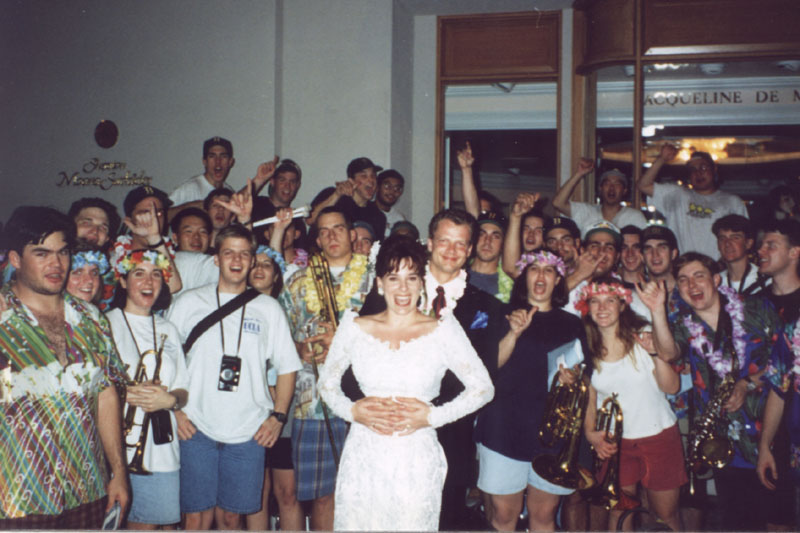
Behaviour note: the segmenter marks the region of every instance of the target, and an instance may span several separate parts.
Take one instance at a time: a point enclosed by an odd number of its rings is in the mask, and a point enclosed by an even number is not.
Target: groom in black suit
[[[430,256],[425,278],[426,299],[423,311],[438,316],[451,311],[466,333],[476,351],[493,378],[497,370],[498,346],[503,328],[506,311],[503,304],[491,295],[467,283],[464,266],[471,253],[475,223],[475,218],[461,209],[447,209],[435,215],[429,225],[429,236],[427,244]],[[475,461],[475,446],[472,435],[475,412],[455,422],[437,429],[438,436],[448,461],[448,470],[443,493],[440,523],[440,530],[457,530],[474,529],[476,525],[468,522],[469,511],[466,506],[466,493],[476,480]],[[433,400],[434,405],[441,405],[455,398],[465,388],[452,372],[448,371],[443,379],[439,397]],[[385,310],[385,300],[374,290],[368,295],[360,315],[374,314]]]

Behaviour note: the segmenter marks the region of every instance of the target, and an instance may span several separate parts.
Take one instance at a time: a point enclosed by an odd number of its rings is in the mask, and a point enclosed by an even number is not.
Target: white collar
[[[433,303],[437,289],[440,285],[444,290],[446,305],[441,313],[452,313],[459,299],[463,296],[466,285],[467,272],[462,268],[458,275],[451,280],[443,284],[439,283],[431,273],[428,264],[426,264],[425,275],[425,298],[421,300],[421,310],[427,314],[431,314]]]

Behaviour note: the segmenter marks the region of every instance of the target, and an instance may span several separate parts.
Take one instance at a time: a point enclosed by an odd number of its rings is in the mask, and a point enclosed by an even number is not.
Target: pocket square
[[[487,328],[488,324],[488,313],[481,311],[477,311],[470,326],[470,330]]]

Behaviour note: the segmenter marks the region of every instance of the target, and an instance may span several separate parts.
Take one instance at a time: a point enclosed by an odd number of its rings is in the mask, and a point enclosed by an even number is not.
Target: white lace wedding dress
[[[352,424],[342,452],[336,484],[334,530],[417,530],[437,530],[447,464],[434,428],[450,423],[476,410],[492,399],[494,391],[489,375],[457,321],[450,314],[443,318],[431,333],[403,344],[397,350],[365,332],[354,321],[355,313],[346,312],[336,333],[319,380],[320,393],[332,412],[353,423],[352,403],[341,391],[341,377],[351,364],[357,381],[366,396],[387,397],[412,397],[429,402],[438,395],[440,383],[447,369],[452,370],[466,388],[460,395],[443,406],[432,407],[428,419],[431,425],[407,436],[381,435],[359,423]]]

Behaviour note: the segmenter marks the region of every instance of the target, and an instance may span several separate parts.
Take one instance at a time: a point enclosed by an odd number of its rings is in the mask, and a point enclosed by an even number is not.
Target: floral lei
[[[339,311],[349,308],[349,304],[351,299],[361,286],[363,278],[367,270],[367,266],[368,262],[367,257],[361,254],[353,254],[351,259],[346,268],[343,275],[342,281],[335,289],[336,303]],[[305,277],[304,283],[305,287],[305,298],[307,309],[315,314],[320,312],[322,306],[314,281],[313,277],[309,271]]]
[[[507,304],[510,300],[510,297],[514,282],[513,278],[507,275],[503,269],[502,262],[502,258],[498,263],[497,271],[498,275],[498,292],[495,297]]]
[[[632,303],[632,294],[631,290],[626,288],[620,283],[600,283],[592,282],[586,284],[582,289],[578,300],[574,306],[576,310],[580,311],[582,316],[586,316],[589,312],[589,302],[595,295],[613,295],[618,297],[629,305]]]
[[[284,259],[280,253],[270,247],[266,245],[260,245],[256,251],[256,255],[263,254],[267,255],[272,261],[275,265],[279,267],[281,274],[284,274],[286,269],[286,264]]]
[[[308,266],[308,261],[309,257],[307,251],[303,249],[295,249],[296,256],[292,262],[292,264],[298,266],[296,267],[304,268]]]
[[[566,267],[562,259],[558,256],[548,251],[542,250],[541,251],[522,254],[520,258],[515,264],[520,274],[526,266],[535,262],[540,264],[553,266],[561,277],[564,277],[566,273]]]
[[[71,270],[73,271],[88,265],[93,265],[97,267],[100,275],[105,274],[109,269],[109,263],[104,253],[100,251],[90,250],[74,253],[71,262]]]
[[[154,250],[140,250],[131,252],[115,264],[115,277],[118,279],[127,274],[134,269],[136,265],[148,262],[153,264],[162,271],[163,278],[165,282],[169,282],[172,272],[169,259],[163,254]]]
[[[725,359],[721,348],[713,351],[713,345],[707,337],[704,326],[692,320],[692,314],[688,314],[683,317],[683,322],[690,334],[690,345],[700,356],[705,357],[711,367],[719,377],[723,378],[732,372],[732,360]],[[733,333],[733,343],[739,369],[744,368],[746,346],[744,326],[744,311],[743,300],[733,288],[720,286],[719,291],[728,299],[724,308],[731,318]]]

